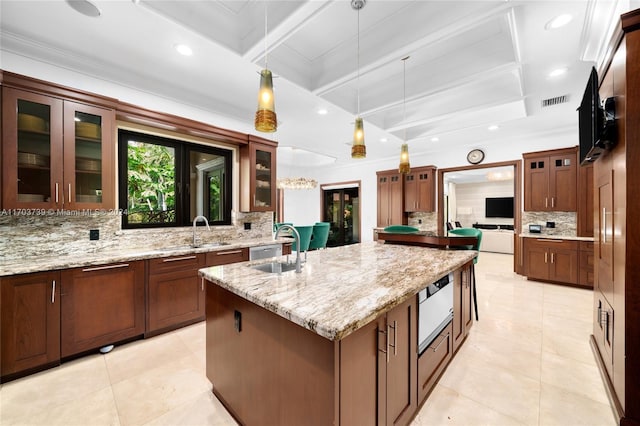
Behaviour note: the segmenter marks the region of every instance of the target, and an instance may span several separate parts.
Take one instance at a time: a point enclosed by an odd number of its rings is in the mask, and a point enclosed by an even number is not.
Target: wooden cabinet
[[[529,279],[533,279],[571,284],[578,284],[578,275],[579,269],[578,265],[579,257],[578,253],[579,249],[578,241],[556,239],[532,238],[525,238],[523,246],[524,250],[524,260],[525,274]]]
[[[579,273],[578,282],[581,286],[592,287],[594,286],[594,243],[589,241],[580,241],[579,246]]]
[[[435,212],[435,174],[436,168],[433,166],[424,166],[426,167],[412,168],[410,173],[404,176],[404,197],[405,203],[404,212]]]
[[[601,356],[608,375],[613,377],[614,371],[614,361],[613,357],[614,337],[614,310],[602,293],[596,290],[594,293],[595,302],[594,317],[594,332],[593,337]]]
[[[523,154],[524,162],[524,211],[577,211],[577,164],[578,160],[577,147],[563,149],[529,153]]]
[[[593,170],[594,172],[593,163],[589,163],[588,165],[580,166],[578,173],[578,189],[577,187],[578,197],[577,226],[577,236],[582,237],[594,237],[594,188],[595,184]]]
[[[97,107],[72,101],[3,86],[2,128],[3,146],[2,166],[3,170],[3,208],[81,209],[113,208],[115,204],[114,154],[113,129],[115,118],[114,110]]]
[[[204,281],[198,275],[198,270],[205,267],[205,253],[176,256],[148,260],[147,294],[146,301],[146,326],[145,335],[155,334],[160,331],[165,331],[195,322],[203,320],[205,313],[205,294]]]
[[[453,339],[452,337],[453,352],[457,351],[468,334],[473,324],[473,316],[472,293],[473,291],[471,278],[471,262],[459,270],[454,272],[454,314],[452,327]]]
[[[60,362],[60,276],[58,272],[46,272],[5,277],[0,280],[1,290],[1,336],[1,369],[0,373],[3,379],[19,373],[46,367]]]
[[[219,250],[206,253],[206,266],[213,266],[222,265],[239,262],[245,261],[249,260],[249,248],[232,248],[234,249],[223,250]]]
[[[433,341],[418,358],[418,403],[420,403],[425,399],[452,358],[453,354],[453,323],[450,323]]]
[[[94,349],[143,334],[145,329],[145,302],[144,261],[94,266],[64,270],[61,274],[61,356],[65,357]]]
[[[249,136],[249,144],[240,147],[240,210],[245,212],[254,211],[274,211],[276,207],[276,143],[265,139]]]
[[[396,170],[385,171],[377,172],[377,226],[384,227],[391,225],[404,224],[408,223],[404,212],[404,183],[403,176]]]

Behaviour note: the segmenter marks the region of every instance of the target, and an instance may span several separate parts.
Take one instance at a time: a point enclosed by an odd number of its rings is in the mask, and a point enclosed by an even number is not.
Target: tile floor
[[[528,281],[512,272],[512,256],[482,253],[476,269],[477,273],[480,319],[414,420],[413,425],[582,425],[614,426],[615,421],[588,343],[591,327],[592,291]],[[204,322],[163,335],[119,347],[107,355],[92,355],[64,364],[59,367],[2,385],[0,389],[0,424],[5,425],[236,425],[234,421],[213,395],[205,371]]]

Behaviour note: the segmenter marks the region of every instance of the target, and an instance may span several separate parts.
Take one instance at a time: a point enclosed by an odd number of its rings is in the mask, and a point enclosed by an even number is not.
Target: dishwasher
[[[418,293],[418,351],[420,355],[433,340],[449,323],[453,318],[453,273],[449,273],[436,281]]]
[[[270,258],[274,257],[278,257],[282,255],[282,244],[268,244],[270,245],[265,245],[253,247],[249,248],[249,260],[254,260]]]

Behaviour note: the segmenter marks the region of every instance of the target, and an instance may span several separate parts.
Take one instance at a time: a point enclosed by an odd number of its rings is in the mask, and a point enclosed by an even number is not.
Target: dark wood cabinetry
[[[245,212],[254,211],[274,211],[276,207],[276,151],[277,143],[250,135],[248,144],[240,147],[240,210]]]
[[[227,264],[245,261],[249,260],[249,248],[233,248],[235,249],[222,250],[214,251],[206,253],[206,266],[214,266]]]
[[[594,188],[595,184],[593,170],[593,164],[590,163],[579,167],[578,176],[578,201],[577,224],[577,236],[582,237],[593,237],[594,211]]]
[[[432,389],[452,358],[454,349],[453,344],[453,323],[450,323],[433,341],[418,358],[418,401],[420,402],[424,400]]]
[[[80,209],[111,208],[115,207],[114,174],[115,169],[113,128],[115,121],[115,110],[76,102],[70,100],[4,86],[2,95],[3,179],[4,187],[2,195],[4,208]]]
[[[577,148],[561,149],[523,154],[524,162],[524,196],[524,211],[577,211],[577,165],[578,161]]]
[[[593,287],[594,283],[594,243],[587,241],[580,241],[579,246],[579,274],[578,281],[581,286]]]
[[[411,169],[410,173],[404,176],[404,212],[431,212],[435,211],[435,174],[436,168],[433,166],[426,166]]]
[[[524,257],[525,275],[530,279],[571,284],[578,284],[579,260],[579,245],[577,241],[555,239],[533,238],[525,238],[523,246],[524,252]]]
[[[471,264],[467,264],[462,269],[458,270],[454,273],[454,315],[452,328],[453,338],[452,338],[453,352],[457,351],[468,334],[470,329],[473,324],[472,286],[471,277]]]
[[[60,363],[60,276],[58,272],[45,272],[7,277],[0,279],[1,293],[0,305],[1,311],[1,347],[0,351],[1,359],[1,369],[0,373],[3,379],[19,373],[46,367]]]
[[[203,320],[205,315],[205,293],[204,282],[198,275],[198,270],[205,266],[205,253],[195,254],[154,259],[148,260],[148,270],[146,308],[146,335],[154,334],[191,323]]]
[[[385,227],[391,225],[406,224],[407,220],[404,211],[404,184],[403,175],[396,170],[385,171],[377,172],[377,227]]]
[[[66,357],[107,345],[143,334],[145,329],[145,298],[144,264],[143,260],[126,263],[120,263],[65,270],[61,272],[61,357]]]

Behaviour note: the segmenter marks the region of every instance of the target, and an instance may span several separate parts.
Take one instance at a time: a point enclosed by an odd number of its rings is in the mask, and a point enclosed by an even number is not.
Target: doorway
[[[330,223],[330,230],[327,245],[329,247],[336,247],[360,242],[360,202],[359,191],[360,187],[359,182],[355,183],[350,183],[321,185],[322,207],[321,213],[322,221]]]

